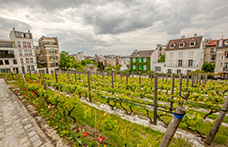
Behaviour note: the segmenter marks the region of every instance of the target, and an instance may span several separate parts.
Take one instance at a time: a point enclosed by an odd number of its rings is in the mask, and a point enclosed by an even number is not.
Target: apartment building
[[[137,51],[139,50],[134,50],[132,54],[130,56],[131,66],[130,66],[132,70],[148,70],[152,69],[152,62],[156,62],[154,61],[152,61],[156,59],[156,54],[154,50],[143,50]]]
[[[81,62],[83,60],[85,60],[84,56],[84,52],[82,51],[80,52],[76,53],[78,54],[73,54],[74,58],[75,56],[76,61]]]
[[[216,47],[217,53],[216,62],[215,69],[215,73],[226,73],[227,75],[228,71],[228,39],[224,39],[222,38],[218,40],[217,41]]]
[[[13,29],[10,33],[10,40],[14,42],[15,42],[15,47],[18,49],[14,52],[17,59],[17,63],[22,66],[22,72],[24,73],[35,72],[37,69],[37,67],[35,55],[35,50],[33,46],[33,41],[32,32],[31,34],[29,29],[28,32],[26,32],[16,31],[14,27]],[[19,73],[21,73],[20,68],[18,69]]]
[[[215,64],[216,60],[216,50],[217,40],[211,40],[211,37],[210,39],[206,39],[206,37],[203,43],[204,57],[204,62],[203,60],[204,64],[206,62],[210,63],[208,62]]]
[[[158,59],[163,55],[165,54],[166,46],[167,45],[157,44],[156,50],[157,52],[157,59]]]
[[[22,71],[22,67],[20,63],[18,63],[19,59],[18,49],[17,49],[14,41],[6,40],[0,40],[0,73],[11,73],[9,72],[21,73]]]
[[[57,37],[47,37],[43,36],[39,39],[38,43],[39,47],[37,50],[36,48],[37,54],[38,65],[41,67],[46,68],[46,73],[55,73],[53,72],[59,68],[60,55],[59,57],[59,45]]]
[[[195,33],[194,37],[187,38],[186,39],[184,35],[183,37],[179,39],[169,40],[165,51],[165,63],[164,72],[167,73],[177,73],[175,74],[181,73],[186,74],[192,71],[199,69],[200,71],[203,64],[203,55],[204,55],[202,47],[202,36],[197,36]]]

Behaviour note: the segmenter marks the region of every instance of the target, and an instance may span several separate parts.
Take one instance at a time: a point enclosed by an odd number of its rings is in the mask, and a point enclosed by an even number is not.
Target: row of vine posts
[[[181,106],[179,101],[179,104],[176,109],[175,113],[179,115],[174,115],[168,126],[166,131],[160,144],[160,147],[168,147],[183,117],[180,117],[180,115],[184,115],[186,112],[185,108]],[[225,102],[222,107],[218,116],[214,124],[212,129],[211,129],[209,134],[205,141],[206,145],[210,145],[219,129],[228,109],[228,97],[227,97]],[[154,103],[154,107],[153,124],[157,126],[157,108],[158,104],[157,99],[158,79],[158,73],[152,73],[150,74],[151,82],[154,77],[154,97],[153,101]],[[201,73],[197,73],[197,74],[193,73],[191,78],[192,82],[192,87],[196,82],[196,85],[201,84]],[[90,85],[90,78],[91,72],[88,71],[87,73],[85,72],[82,74],[87,74],[88,78],[88,80],[89,100],[92,101],[92,99],[90,93],[91,90]],[[174,94],[175,76],[174,72],[171,76],[172,87],[171,90],[171,94]],[[183,77],[182,73],[179,73],[179,96],[181,96],[182,81],[182,77]],[[207,76],[208,75],[204,74],[203,86],[205,86],[207,81]],[[106,73],[104,72],[97,72],[96,75],[101,74],[103,81]],[[112,76],[112,88],[114,88],[113,70],[112,72],[108,74]],[[56,83],[58,83],[58,75],[57,71],[55,71],[55,75]],[[187,74],[186,79],[186,84],[188,90],[188,86],[189,74]],[[73,70],[75,78],[75,81],[77,81],[77,72]],[[128,79],[129,73],[126,73],[126,83],[128,86]],[[139,83],[141,83],[141,72],[139,72]],[[160,78],[161,78],[163,82],[164,79],[164,73],[162,73]],[[46,81],[44,78],[43,85],[44,83],[44,87],[46,90]],[[171,101],[170,109],[172,110],[173,103]],[[80,78],[81,73],[80,70],[78,73]],[[120,78],[122,81],[122,75],[120,72]],[[67,75],[69,76],[69,71],[67,71]],[[116,79],[116,71],[115,73],[115,81]],[[40,76],[42,79],[42,75],[40,72]],[[166,73],[166,80],[168,78]],[[21,77],[24,77],[23,73]],[[30,76],[31,78],[31,74],[30,72]],[[54,76],[53,74],[52,72],[52,76]]]

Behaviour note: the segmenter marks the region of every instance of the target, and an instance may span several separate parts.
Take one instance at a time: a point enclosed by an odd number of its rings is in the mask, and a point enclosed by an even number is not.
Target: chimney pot
[[[181,39],[185,38],[185,36],[184,34],[181,38]]]
[[[15,28],[13,28],[13,31],[15,31]]]
[[[195,32],[194,37],[197,37],[197,34]]]
[[[30,30],[27,31],[30,33]]]

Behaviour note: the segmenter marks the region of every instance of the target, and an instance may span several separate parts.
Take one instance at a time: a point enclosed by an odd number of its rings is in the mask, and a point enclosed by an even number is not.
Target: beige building
[[[57,37],[46,37],[42,36],[39,40],[38,42],[39,46],[36,50],[37,54],[37,58],[38,66],[46,68],[46,72],[49,73],[55,72],[53,71],[59,68],[60,55],[59,57],[59,45]]]
[[[228,39],[224,39],[222,38],[218,40],[217,43],[216,47],[217,53],[216,62],[215,69],[215,73],[228,73]]]
[[[204,62],[203,60],[204,64],[206,62],[210,63],[208,62],[215,64],[216,60],[216,48],[217,40],[205,39],[203,44],[204,56]]]
[[[158,59],[163,55],[165,54],[166,46],[166,45],[157,44],[156,50],[157,52],[157,59]]]
[[[15,42],[16,47],[19,53],[15,52],[18,59],[17,63],[18,62],[21,66],[22,64],[22,69],[23,73],[28,73],[29,71],[34,72],[37,70],[37,67],[35,55],[35,50],[33,46],[33,39],[32,32],[31,34],[29,29],[28,32],[24,32],[16,31],[14,27],[13,29],[10,33],[10,40]],[[20,74],[20,70],[19,68],[19,72]]]
[[[76,61],[81,62],[83,60],[85,60],[84,56],[84,52],[82,50],[80,53],[79,51],[76,55],[72,55],[75,57]]]

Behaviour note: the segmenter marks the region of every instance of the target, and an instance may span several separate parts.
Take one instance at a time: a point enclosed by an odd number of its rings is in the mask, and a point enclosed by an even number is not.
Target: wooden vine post
[[[126,85],[128,85],[128,72],[126,72]]]
[[[151,71],[151,83],[153,78],[153,73]]]
[[[182,75],[184,74],[180,73],[179,74],[179,93],[180,99],[182,94],[181,91],[182,93]],[[179,106],[181,102],[180,101],[179,99]]]
[[[42,79],[42,75],[40,71],[40,79]]]
[[[192,88],[194,85],[194,74],[195,76],[194,72],[191,77],[192,81]]]
[[[175,77],[175,73],[172,73],[171,78],[172,84],[171,91],[171,95],[175,94],[174,93]],[[171,100],[170,105],[170,110],[172,113],[173,105],[173,100]]]
[[[46,83],[46,79],[43,79],[43,83],[45,91],[47,88]]]
[[[67,77],[69,81],[69,72],[67,68]]]
[[[226,99],[226,100],[222,107],[216,120],[214,124],[212,129],[211,129],[209,134],[207,138],[206,139],[205,143],[208,145],[210,145],[219,129],[220,126],[225,116],[227,111],[228,111],[228,95]]]
[[[91,91],[90,86],[90,71],[87,71],[88,79],[88,85],[89,97],[89,101],[92,102],[91,93],[90,89]]]
[[[13,72],[11,72],[12,79],[14,80]]]
[[[164,79],[164,73],[162,71],[162,82]]]
[[[174,115],[168,126],[164,136],[163,137],[163,138],[159,146],[160,147],[168,147],[178,127],[185,113],[186,113],[186,109],[183,107],[178,105],[176,109],[176,113],[178,114],[174,114]],[[179,114],[181,115],[176,115]],[[182,114],[183,116],[181,116]]]
[[[207,74],[205,74],[204,81],[204,86],[202,87],[205,87],[207,80]]]
[[[76,70],[74,72],[75,80],[77,83],[77,77]]]
[[[122,70],[120,73],[120,79],[122,82]]]
[[[197,73],[196,76],[196,86],[198,86],[198,84],[199,78],[198,80],[199,76],[199,73]]]
[[[115,79],[115,83],[116,81],[116,70],[114,73]]]
[[[29,67],[29,70],[30,78],[31,80],[31,71]]]
[[[141,84],[141,72],[139,72],[139,84]]]
[[[114,82],[113,75],[113,71],[111,72],[112,82],[112,89],[114,89]],[[114,94],[112,91],[112,96]]]
[[[189,73],[187,73],[186,82],[186,89],[188,92],[188,87],[189,77]]]
[[[102,80],[104,80],[104,72],[102,70]]]
[[[166,73],[166,82],[168,79],[168,73]]]
[[[58,79],[57,72],[55,70],[55,75],[56,83],[58,83]]]
[[[157,125],[157,105],[158,107],[157,99],[157,95],[158,81],[158,73],[155,73],[154,82],[154,96],[153,100],[154,104],[154,108],[153,123],[155,125]]]

